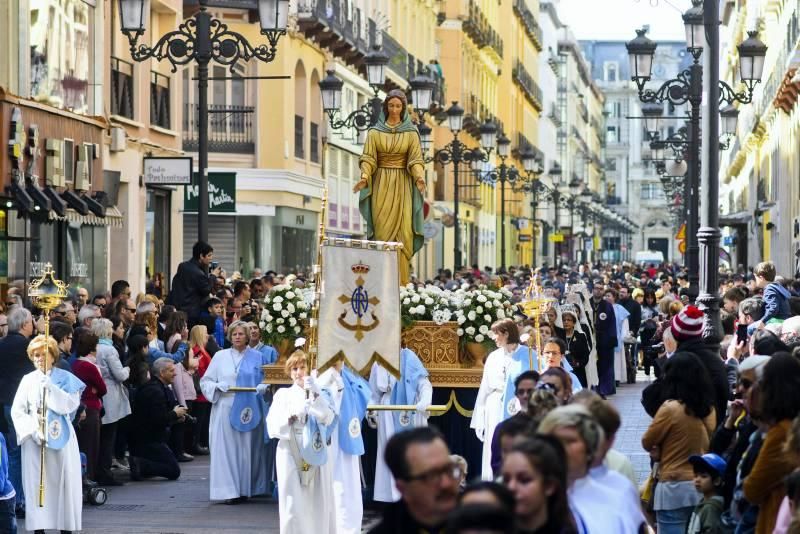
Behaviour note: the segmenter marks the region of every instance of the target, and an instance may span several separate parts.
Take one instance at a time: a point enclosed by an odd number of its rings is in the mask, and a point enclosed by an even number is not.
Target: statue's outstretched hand
[[[426,192],[426,187],[425,180],[421,178],[416,180],[415,184],[420,193],[424,196]]]
[[[362,179],[357,182],[353,188],[353,193],[357,193],[368,185],[366,180]]]

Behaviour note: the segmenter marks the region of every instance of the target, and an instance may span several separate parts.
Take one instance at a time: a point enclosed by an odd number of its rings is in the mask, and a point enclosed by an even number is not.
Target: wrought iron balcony
[[[489,23],[488,19],[474,0],[469,0],[467,12],[467,16],[463,23],[462,27],[466,34],[471,38],[478,48],[490,47],[501,59],[503,56],[503,41],[498,32],[493,29]]]
[[[516,59],[512,73],[512,79],[523,91],[526,97],[538,111],[542,111],[542,92],[538,85],[533,78],[527,71],[519,60]]]
[[[514,0],[513,10],[522,23],[522,26],[525,32],[531,40],[538,51],[542,51],[543,47],[543,32],[541,28],[538,24],[534,15],[529,9],[525,0]]]
[[[134,114],[133,97],[133,64],[119,58],[111,57],[111,114],[133,119]]]
[[[255,154],[254,127],[254,117],[255,108],[251,106],[241,106],[209,105],[209,152],[248,154]],[[183,150],[190,152],[197,152],[199,144],[197,121],[198,117],[197,104],[187,102],[184,106],[183,125]]]
[[[155,71],[151,71],[150,96],[150,124],[167,129],[171,129],[171,117],[170,78]]]
[[[348,3],[353,0],[298,0],[298,29],[307,37],[313,39],[321,46],[330,50],[333,55],[352,65],[358,65],[369,51],[370,42],[375,40],[374,30],[375,26],[365,13],[360,8],[348,9]]]

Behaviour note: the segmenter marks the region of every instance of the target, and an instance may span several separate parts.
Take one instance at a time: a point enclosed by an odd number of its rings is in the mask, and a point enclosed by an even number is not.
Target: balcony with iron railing
[[[519,60],[516,59],[512,73],[512,79],[522,90],[525,96],[536,109],[541,112],[542,108],[542,92],[538,85]]]
[[[512,152],[515,157],[520,157],[524,149],[529,149],[537,160],[544,163],[544,152],[540,149],[523,134],[520,132],[517,133],[517,145]]]
[[[462,104],[464,110],[463,129],[475,139],[480,141],[480,126],[487,120],[491,120],[496,126],[498,131],[504,131],[504,123],[493,114],[489,110],[477,96],[471,93],[466,96]]]
[[[315,40],[320,46],[327,49],[336,57],[351,65],[359,65],[369,51],[370,44],[375,42],[374,30],[375,26],[364,11],[357,7],[350,9],[353,0],[299,0],[297,20],[299,31],[304,34],[307,38]]]
[[[469,0],[466,19],[462,22],[462,28],[467,35],[471,38],[478,48],[482,49],[489,46],[499,58],[502,59],[504,50],[503,41],[499,34],[490,24],[488,19],[474,0]]]
[[[111,114],[130,119],[134,118],[133,93],[133,64],[124,60],[111,56]]]
[[[551,103],[550,110],[547,116],[554,124],[556,127],[560,127],[562,124],[561,113],[559,109],[555,103]]]
[[[222,153],[255,154],[255,138],[254,117],[255,107],[251,106],[221,105],[209,105],[208,152]],[[198,114],[197,105],[193,103],[185,103],[183,118],[183,150],[190,152],[197,152],[199,145],[198,122]]]
[[[170,78],[155,71],[151,71],[150,96],[150,124],[156,126],[166,129],[171,129],[171,119]]]
[[[525,32],[531,40],[538,51],[542,51],[543,47],[543,31],[536,20],[535,16],[530,10],[527,5],[526,0],[514,0],[513,10],[522,23],[522,26]]]

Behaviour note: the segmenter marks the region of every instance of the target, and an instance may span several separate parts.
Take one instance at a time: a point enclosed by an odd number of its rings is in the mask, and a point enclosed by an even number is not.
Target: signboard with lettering
[[[236,173],[222,172],[210,172],[208,178],[209,213],[236,213]],[[197,173],[193,173],[193,177],[192,184],[185,187],[184,202],[184,212],[197,212],[198,208],[199,187],[197,177]]]
[[[565,238],[564,234],[560,233],[553,233],[548,236],[549,241],[555,243],[560,243],[564,242],[564,238]]]
[[[143,175],[145,184],[156,185],[190,185],[192,182],[192,158],[188,157],[178,157],[174,158],[162,157],[145,157],[143,160],[144,166]]]

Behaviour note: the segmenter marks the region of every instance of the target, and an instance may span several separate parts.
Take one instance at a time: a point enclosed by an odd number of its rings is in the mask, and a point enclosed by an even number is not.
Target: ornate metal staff
[[[539,365],[539,371],[543,370],[542,347],[542,343],[540,331],[540,315],[552,305],[555,301],[553,298],[544,296],[538,282],[538,276],[534,276],[524,294],[525,300],[522,304],[523,310],[528,317],[533,317],[535,331],[534,336],[537,355],[537,362]],[[533,348],[532,344],[529,344],[529,364],[531,371],[533,368],[533,358],[532,354]]]
[[[55,278],[52,266],[49,262],[44,265],[44,271],[39,279],[32,281],[28,293],[35,305],[43,311],[45,323],[45,339],[49,339],[49,312],[58,306],[67,296],[67,284]],[[41,392],[40,430],[43,436],[40,454],[39,507],[44,507],[45,454],[47,435],[46,423],[47,417],[46,394],[47,389],[44,385]],[[46,353],[43,363],[43,373],[47,375],[47,365],[48,357]]]

